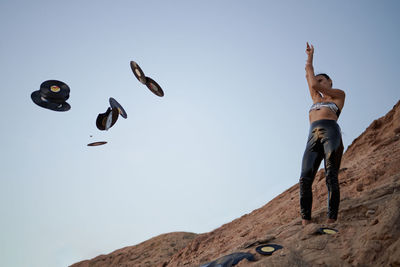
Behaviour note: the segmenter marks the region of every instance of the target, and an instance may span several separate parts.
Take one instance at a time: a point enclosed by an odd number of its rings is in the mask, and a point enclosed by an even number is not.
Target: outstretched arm
[[[313,65],[313,59],[314,49],[313,45],[310,46],[307,41],[306,55],[307,53],[307,60],[305,68],[306,72],[306,77],[308,84],[311,97],[314,101],[315,98],[321,98],[321,96],[317,89],[317,86],[318,82],[315,77]]]
[[[329,89],[325,88],[322,86],[320,86],[319,82],[314,73],[313,62],[314,46],[307,43],[306,53],[308,56],[305,68],[306,72],[306,78],[308,83],[311,96],[313,100],[317,100],[321,99],[321,93],[325,95],[329,95],[333,98],[338,98],[340,99],[345,97],[344,93],[342,90],[338,89]]]

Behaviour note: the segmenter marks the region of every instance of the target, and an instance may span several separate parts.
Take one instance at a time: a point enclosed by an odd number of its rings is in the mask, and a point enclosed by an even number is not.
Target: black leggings
[[[340,193],[338,179],[338,173],[340,166],[343,150],[343,146],[340,127],[335,120],[327,120],[325,119],[312,122],[310,128],[308,139],[302,162],[302,167],[300,179],[300,201],[301,217],[307,220],[311,220],[312,197],[312,184],[321,162],[324,158],[324,162],[327,190],[328,188],[328,218],[337,220],[337,218],[340,199]]]

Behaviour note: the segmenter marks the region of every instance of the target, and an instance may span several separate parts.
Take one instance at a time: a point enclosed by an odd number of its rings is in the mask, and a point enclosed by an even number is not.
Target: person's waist
[[[311,122],[310,127],[313,128],[317,126],[339,126],[336,120],[332,119],[321,119],[319,120],[318,120]]]

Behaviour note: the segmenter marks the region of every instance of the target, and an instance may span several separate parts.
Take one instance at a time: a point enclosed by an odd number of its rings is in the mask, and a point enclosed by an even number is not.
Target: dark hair
[[[314,76],[324,76],[326,79],[331,80],[331,78],[325,73],[320,73]]]
[[[330,77],[325,73],[320,73],[314,76],[324,76],[327,80],[331,82],[331,87],[332,85],[332,81]]]

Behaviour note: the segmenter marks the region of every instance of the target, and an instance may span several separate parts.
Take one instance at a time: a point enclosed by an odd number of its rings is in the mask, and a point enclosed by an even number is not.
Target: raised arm
[[[315,76],[314,72],[313,63],[313,59],[314,49],[313,45],[309,45],[307,41],[306,55],[307,54],[308,56],[305,68],[306,72],[306,77],[308,84],[311,96],[313,100],[314,101],[318,101],[322,98],[321,93],[325,95],[328,95],[333,98],[344,99],[345,95],[343,91],[339,89],[327,88],[320,83],[322,78],[321,76]]]
[[[306,55],[307,53],[307,60],[305,68],[306,73],[306,77],[308,84],[311,97],[313,100],[317,100],[322,97],[321,96],[317,89],[317,84],[318,82],[315,77],[313,65],[313,59],[314,49],[313,45],[310,46],[307,41]]]

